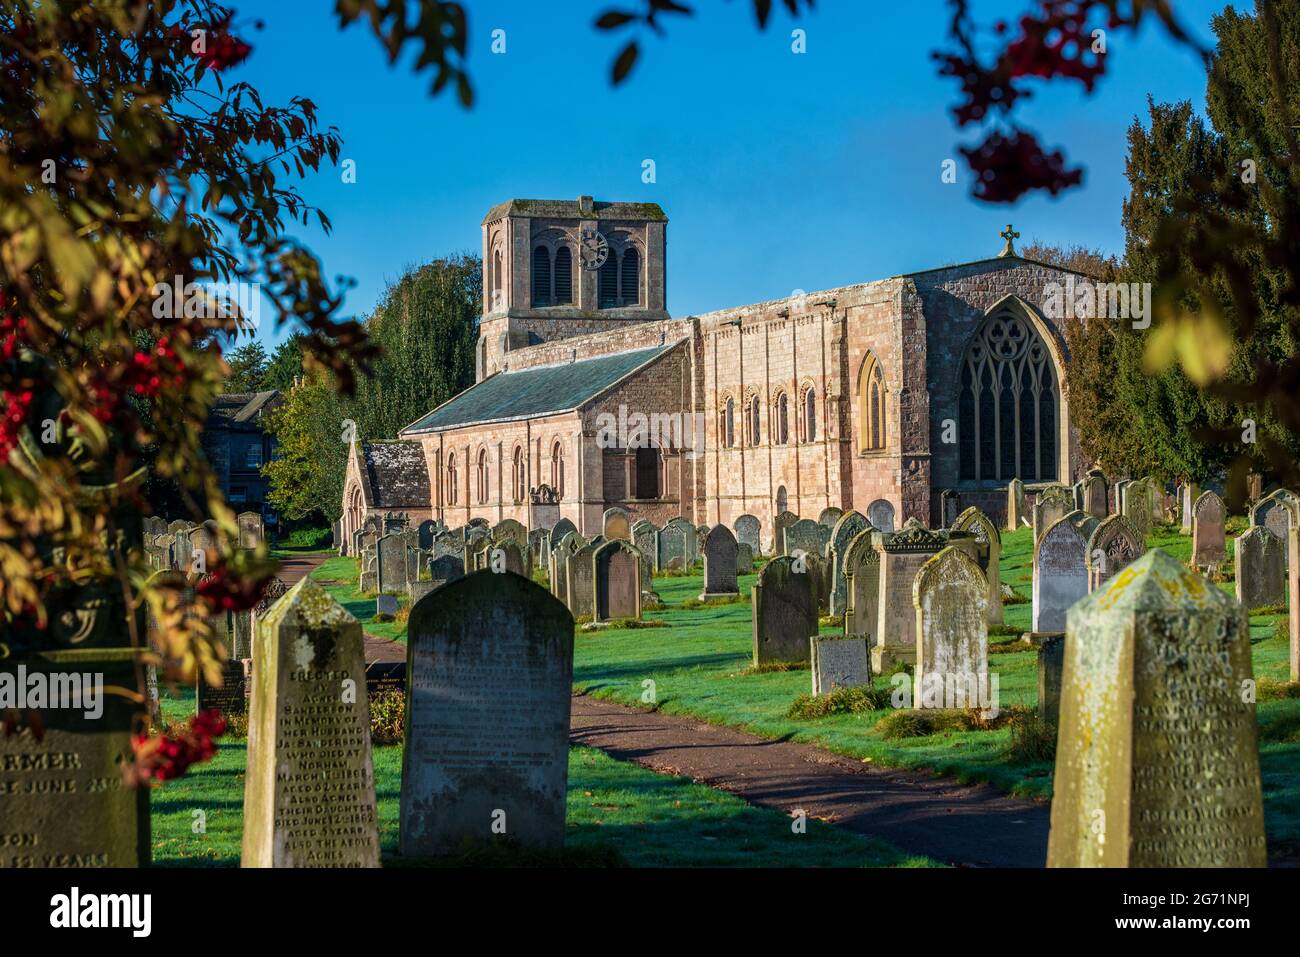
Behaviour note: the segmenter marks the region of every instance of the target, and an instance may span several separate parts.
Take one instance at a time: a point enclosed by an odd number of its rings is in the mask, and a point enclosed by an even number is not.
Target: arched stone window
[[[503,285],[503,260],[501,248],[497,247],[493,250],[492,257],[491,271],[492,275],[490,309],[493,311],[501,309],[504,305],[502,289]]]
[[[513,452],[512,471],[512,484],[514,495],[514,503],[519,504],[525,501],[527,495],[526,466],[523,449],[517,445]]]
[[[532,307],[548,307],[552,302],[552,281],[550,249],[543,245],[538,245],[533,249],[532,272]]]
[[[563,444],[557,440],[554,444],[551,451],[551,485],[560,500],[564,499],[565,477]]]
[[[759,444],[761,435],[760,404],[758,397],[754,395],[748,400],[745,418],[745,443],[750,446],[755,446]]]
[[[489,478],[488,473],[487,450],[484,448],[479,451],[477,462],[477,487],[479,504],[487,504],[489,495]]]
[[[887,443],[886,392],[883,371],[874,354],[869,353],[863,363],[859,386],[860,432],[860,450],[865,452],[883,450]]]
[[[789,441],[789,403],[787,394],[781,390],[774,399],[772,430],[772,442],[776,445],[786,445]]]
[[[1058,425],[1059,389],[1055,370],[1048,348],[1024,314],[1009,305],[988,316],[972,335],[960,367],[959,418],[959,474],[962,481],[1008,481],[1013,478],[1031,481],[1058,480]]]
[[[735,444],[735,402],[733,398],[727,396],[722,413],[720,425],[720,435],[721,443],[724,448],[732,448]]]
[[[458,498],[458,485],[456,457],[454,453],[450,453],[447,461],[446,498],[447,505],[456,505]]]
[[[623,251],[621,258],[619,299],[621,305],[637,305],[640,300],[639,294],[640,280],[640,258],[636,247],[630,247]]]
[[[553,304],[558,305],[572,304],[573,273],[572,254],[568,246],[560,246],[555,253],[553,265]]]
[[[638,305],[641,301],[640,291],[641,277],[641,257],[637,248],[626,234],[616,234],[609,237],[608,256],[599,269],[597,278],[598,308],[604,309]]]
[[[807,443],[814,442],[817,436],[816,427],[817,418],[816,407],[817,402],[815,388],[810,385],[805,387],[802,395],[800,413],[800,441]]]

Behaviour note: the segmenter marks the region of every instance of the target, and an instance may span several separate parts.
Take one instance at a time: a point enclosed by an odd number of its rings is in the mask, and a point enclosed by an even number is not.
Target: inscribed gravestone
[[[594,593],[592,604],[594,621],[605,621],[619,619],[640,619],[642,583],[641,576],[641,556],[632,545],[622,539],[603,542],[595,551],[593,557],[593,583]]]
[[[405,590],[407,578],[406,569],[407,564],[405,540],[400,533],[391,533],[378,539],[376,546],[376,555],[377,587],[379,591],[395,591],[399,589]]]
[[[657,540],[658,548],[657,568],[662,570],[669,568],[669,563],[675,559],[679,560],[682,565],[686,564],[688,524],[675,519],[668,523],[659,531]]]
[[[910,518],[897,533],[874,533],[873,540],[880,562],[880,574],[877,598],[878,615],[872,648],[872,672],[882,675],[899,663],[914,663],[916,646],[916,617],[912,601],[916,574],[929,558],[948,545],[947,531],[926,529],[914,518]]]
[[[835,525],[843,515],[843,510],[833,506],[825,508],[818,516],[818,523],[833,529]]]
[[[735,536],[739,544],[748,544],[755,555],[762,553],[761,532],[761,522],[757,517],[749,514],[745,514],[738,517],[735,522]]]
[[[785,529],[785,555],[793,555],[798,550],[821,557],[824,555],[824,550],[830,536],[831,529],[809,519],[801,519]]]
[[[805,571],[796,571],[798,560],[789,556],[780,556],[764,565],[752,590],[752,620],[753,662],[756,667],[769,663],[809,661],[809,638],[818,632],[817,604],[812,577]]]
[[[1062,518],[1047,529],[1035,548],[1032,594],[1033,604],[1033,631],[1037,633],[1051,633],[1064,631],[1067,611],[1073,604],[1088,594],[1088,576],[1086,560],[1087,543],[1076,526],[1067,518]]]
[[[1248,622],[1236,600],[1162,550],[1151,551],[1069,610],[1047,863],[1049,867],[1201,867],[1266,866],[1266,852],[1255,706],[1241,689],[1253,680]]]
[[[1284,558],[1285,544],[1263,527],[1254,526],[1235,540],[1235,584],[1238,601],[1247,610],[1286,603],[1286,572]]]
[[[243,512],[236,516],[239,547],[249,549],[255,548],[263,543],[265,537],[263,520],[260,514],[253,512]]]
[[[1214,491],[1206,491],[1196,501],[1193,511],[1193,535],[1192,564],[1199,568],[1216,567],[1226,560],[1225,531],[1226,510],[1222,500]]]
[[[364,642],[361,624],[309,577],[296,584],[262,619],[256,646],[248,740],[241,865],[245,867],[378,867],[379,837],[371,748]]]
[[[1100,469],[1094,468],[1088,472],[1083,482],[1083,500],[1081,506],[1082,510],[1101,520],[1106,518],[1109,513],[1108,498],[1109,491],[1106,476]]]
[[[1073,497],[1071,491],[1057,484],[1044,489],[1038,493],[1033,509],[1034,542],[1037,542],[1051,525],[1073,511]]]
[[[1152,494],[1150,487],[1143,481],[1136,481],[1125,485],[1123,492],[1123,513],[1129,520],[1135,529],[1144,540],[1151,532],[1153,523]]]
[[[567,518],[562,518],[552,527],[550,539],[552,543],[558,543],[568,533],[577,533],[578,530],[575,524]]]
[[[844,572],[846,580],[846,604],[844,630],[845,635],[860,635],[871,639],[875,635],[878,617],[878,596],[880,573],[879,553],[875,549],[872,529],[868,528],[853,539],[846,550],[844,561]]]
[[[870,684],[871,679],[867,638],[860,636],[814,636],[810,637],[810,659],[813,695],[828,694],[838,689],[856,687]]]
[[[1180,531],[1184,534],[1191,534],[1192,530],[1193,510],[1194,505],[1200,494],[1200,487],[1195,483],[1187,483],[1180,487],[1180,504],[1181,520]]]
[[[458,579],[464,575],[464,568],[462,559],[455,555],[446,554],[431,558],[428,564],[430,575],[430,580],[436,588]]]
[[[574,621],[567,609],[543,588],[520,576],[474,573],[427,595],[412,611],[408,631],[408,717],[401,787],[399,848],[403,856],[426,856],[460,848],[465,842],[488,841],[499,835],[527,846],[557,847],[564,841]]]
[[[881,532],[895,532],[895,510],[893,504],[887,500],[879,499],[872,502],[868,507],[866,516],[870,525]]]
[[[1126,518],[1121,515],[1113,515],[1098,523],[1088,539],[1086,557],[1089,592],[1093,591],[1124,568],[1145,554],[1146,549],[1141,537]]]
[[[658,553],[658,528],[651,522],[643,519],[634,524],[632,528],[633,543],[643,556],[643,582],[649,588],[652,572],[657,569]]]
[[[958,547],[949,546],[930,558],[917,573],[913,586],[913,605],[916,617],[916,650],[913,689],[915,707],[972,707],[986,703],[988,693],[987,582],[977,563]],[[956,693],[951,699],[945,689],[953,689]]]
[[[748,543],[739,543],[737,547],[737,575],[753,574],[753,551],[751,547]]]
[[[628,514],[624,509],[617,507],[612,507],[604,511],[602,518],[602,533],[607,540],[616,540],[631,541],[631,524]]]
[[[986,579],[988,588],[987,604],[988,624],[999,625],[1003,624],[1003,608],[1001,598],[1000,559],[1001,543],[1000,534],[995,523],[974,505],[964,511],[951,526],[951,531],[970,534],[976,543],[975,557]]]
[[[1300,500],[1286,489],[1278,489],[1261,499],[1251,511],[1251,524],[1263,526],[1285,544],[1288,539],[1289,530],[1296,525],[1300,515]],[[1286,562],[1289,570],[1289,556]]]
[[[699,598],[704,599],[714,597],[738,595],[737,576],[737,561],[738,545],[729,528],[722,524],[717,524],[710,530],[704,542],[704,590]]]
[[[553,546],[549,560],[550,564],[550,579],[551,593],[567,605],[568,601],[567,582],[567,563],[571,556],[585,544],[585,540],[575,532],[568,532],[558,543]]]
[[[844,560],[849,544],[856,536],[869,529],[870,525],[865,516],[853,509],[842,514],[833,527],[829,538],[831,586],[829,608],[830,615],[844,615],[847,603],[847,593],[844,569]]]
[[[599,536],[591,542],[580,547],[569,556],[565,563],[567,605],[574,618],[592,618],[594,611],[593,603],[595,591],[594,570],[594,558],[596,550],[604,543],[603,536]]]

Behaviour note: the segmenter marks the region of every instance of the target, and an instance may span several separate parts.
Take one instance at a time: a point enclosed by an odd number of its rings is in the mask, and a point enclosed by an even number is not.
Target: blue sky
[[[820,0],[817,11],[794,22],[781,9],[761,34],[754,23],[749,0],[695,0],[696,16],[670,20],[667,40],[644,36],[641,60],[629,81],[615,91],[608,83],[609,66],[622,40],[593,29],[594,17],[620,0],[468,0],[471,36],[469,67],[478,99],[471,111],[428,93],[431,74],[413,75],[409,56],[391,68],[367,27],[339,31],[327,0],[251,0],[238,8],[240,21],[262,18],[266,28],[242,31],[256,49],[248,63],[228,75],[254,83],[269,103],[304,94],[316,102],[322,121],[340,128],[344,157],[356,161],[357,183],[343,184],[338,169],[328,168],[301,184],[306,197],[328,213],[336,229],[328,238],[314,225],[296,232],[321,256],[328,274],[353,277],[345,311],[364,316],[403,269],[455,251],[480,251],[479,221],[491,206],[509,197],[657,201],[668,213],[668,295],[671,314],[683,315],[994,255],[1000,248],[999,231],[1011,220],[1023,238],[1122,250],[1125,132],[1135,114],[1145,115],[1147,99],[1204,101],[1204,71],[1198,59],[1150,23],[1137,36],[1110,34],[1108,73],[1090,98],[1070,83],[1038,88],[1020,120],[1086,170],[1084,186],[1059,198],[1033,197],[1009,207],[976,203],[957,147],[979,137],[956,129],[949,110],[958,97],[954,81],[938,77],[929,52],[945,45],[947,6],[939,0]],[[1210,17],[1225,4],[1189,0],[1176,5],[1184,24],[1208,44]],[[976,0],[980,22],[1021,14],[1029,1]],[[958,158],[959,184],[941,183],[941,163]],[[791,29],[806,29],[807,53],[791,53]],[[492,30],[506,30],[506,54],[491,53]],[[645,158],[656,163],[657,183],[641,182]],[[269,348],[286,331],[265,329],[259,334]]]

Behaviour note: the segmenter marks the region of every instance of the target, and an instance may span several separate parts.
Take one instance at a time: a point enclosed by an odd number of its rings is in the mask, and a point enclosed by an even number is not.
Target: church
[[[412,524],[431,518],[457,528],[476,518],[548,528],[566,517],[586,536],[600,532],[604,510],[616,505],[659,526],[680,514],[696,525],[731,524],[744,513],[759,517],[768,542],[774,516],[787,511],[814,519],[826,507],[860,510],[879,526],[898,527],[912,516],[931,528],[951,518],[944,508],[977,505],[996,521],[1005,516],[1007,484],[1018,477],[1027,487],[1072,483],[1085,472],[1063,382],[1068,359],[1063,320],[1044,314],[1044,288],[1064,282],[1070,271],[1017,256],[1010,226],[1000,255],[984,259],[679,318],[667,313],[667,216],[656,203],[598,202],[584,195],[576,200],[510,200],[491,209],[482,222],[483,302],[475,384],[402,429],[396,441],[352,443],[344,486],[343,542],[372,515],[404,514]]]

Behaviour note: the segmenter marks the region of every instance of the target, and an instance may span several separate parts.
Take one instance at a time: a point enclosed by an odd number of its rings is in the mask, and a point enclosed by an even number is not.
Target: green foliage
[[[287,338],[277,346],[266,365],[264,374],[260,382],[258,391],[279,390],[285,393],[292,387],[296,378],[304,375],[304,368],[301,336],[296,334]]]
[[[267,372],[268,357],[262,343],[255,340],[230,351],[225,358],[231,372],[224,383],[224,391],[228,393],[249,393],[262,391],[262,383]]]
[[[405,697],[401,691],[395,690],[378,691],[369,697],[369,709],[372,743],[379,745],[400,743],[404,737]]]
[[[809,720],[839,714],[867,714],[889,706],[891,691],[887,688],[877,688],[868,686],[837,689],[825,695],[800,694],[791,704],[786,717],[797,720]]]
[[[268,501],[280,514],[293,522],[319,513],[332,523],[341,515],[343,488],[349,444],[345,440],[345,404],[327,375],[317,371],[284,395],[284,402],[267,416],[267,429],[277,439],[277,455],[262,468],[269,482]]]
[[[1006,751],[1012,760],[1026,763],[1055,761],[1057,726],[1043,718],[1034,708],[1014,707],[1009,714],[1010,742]]]

